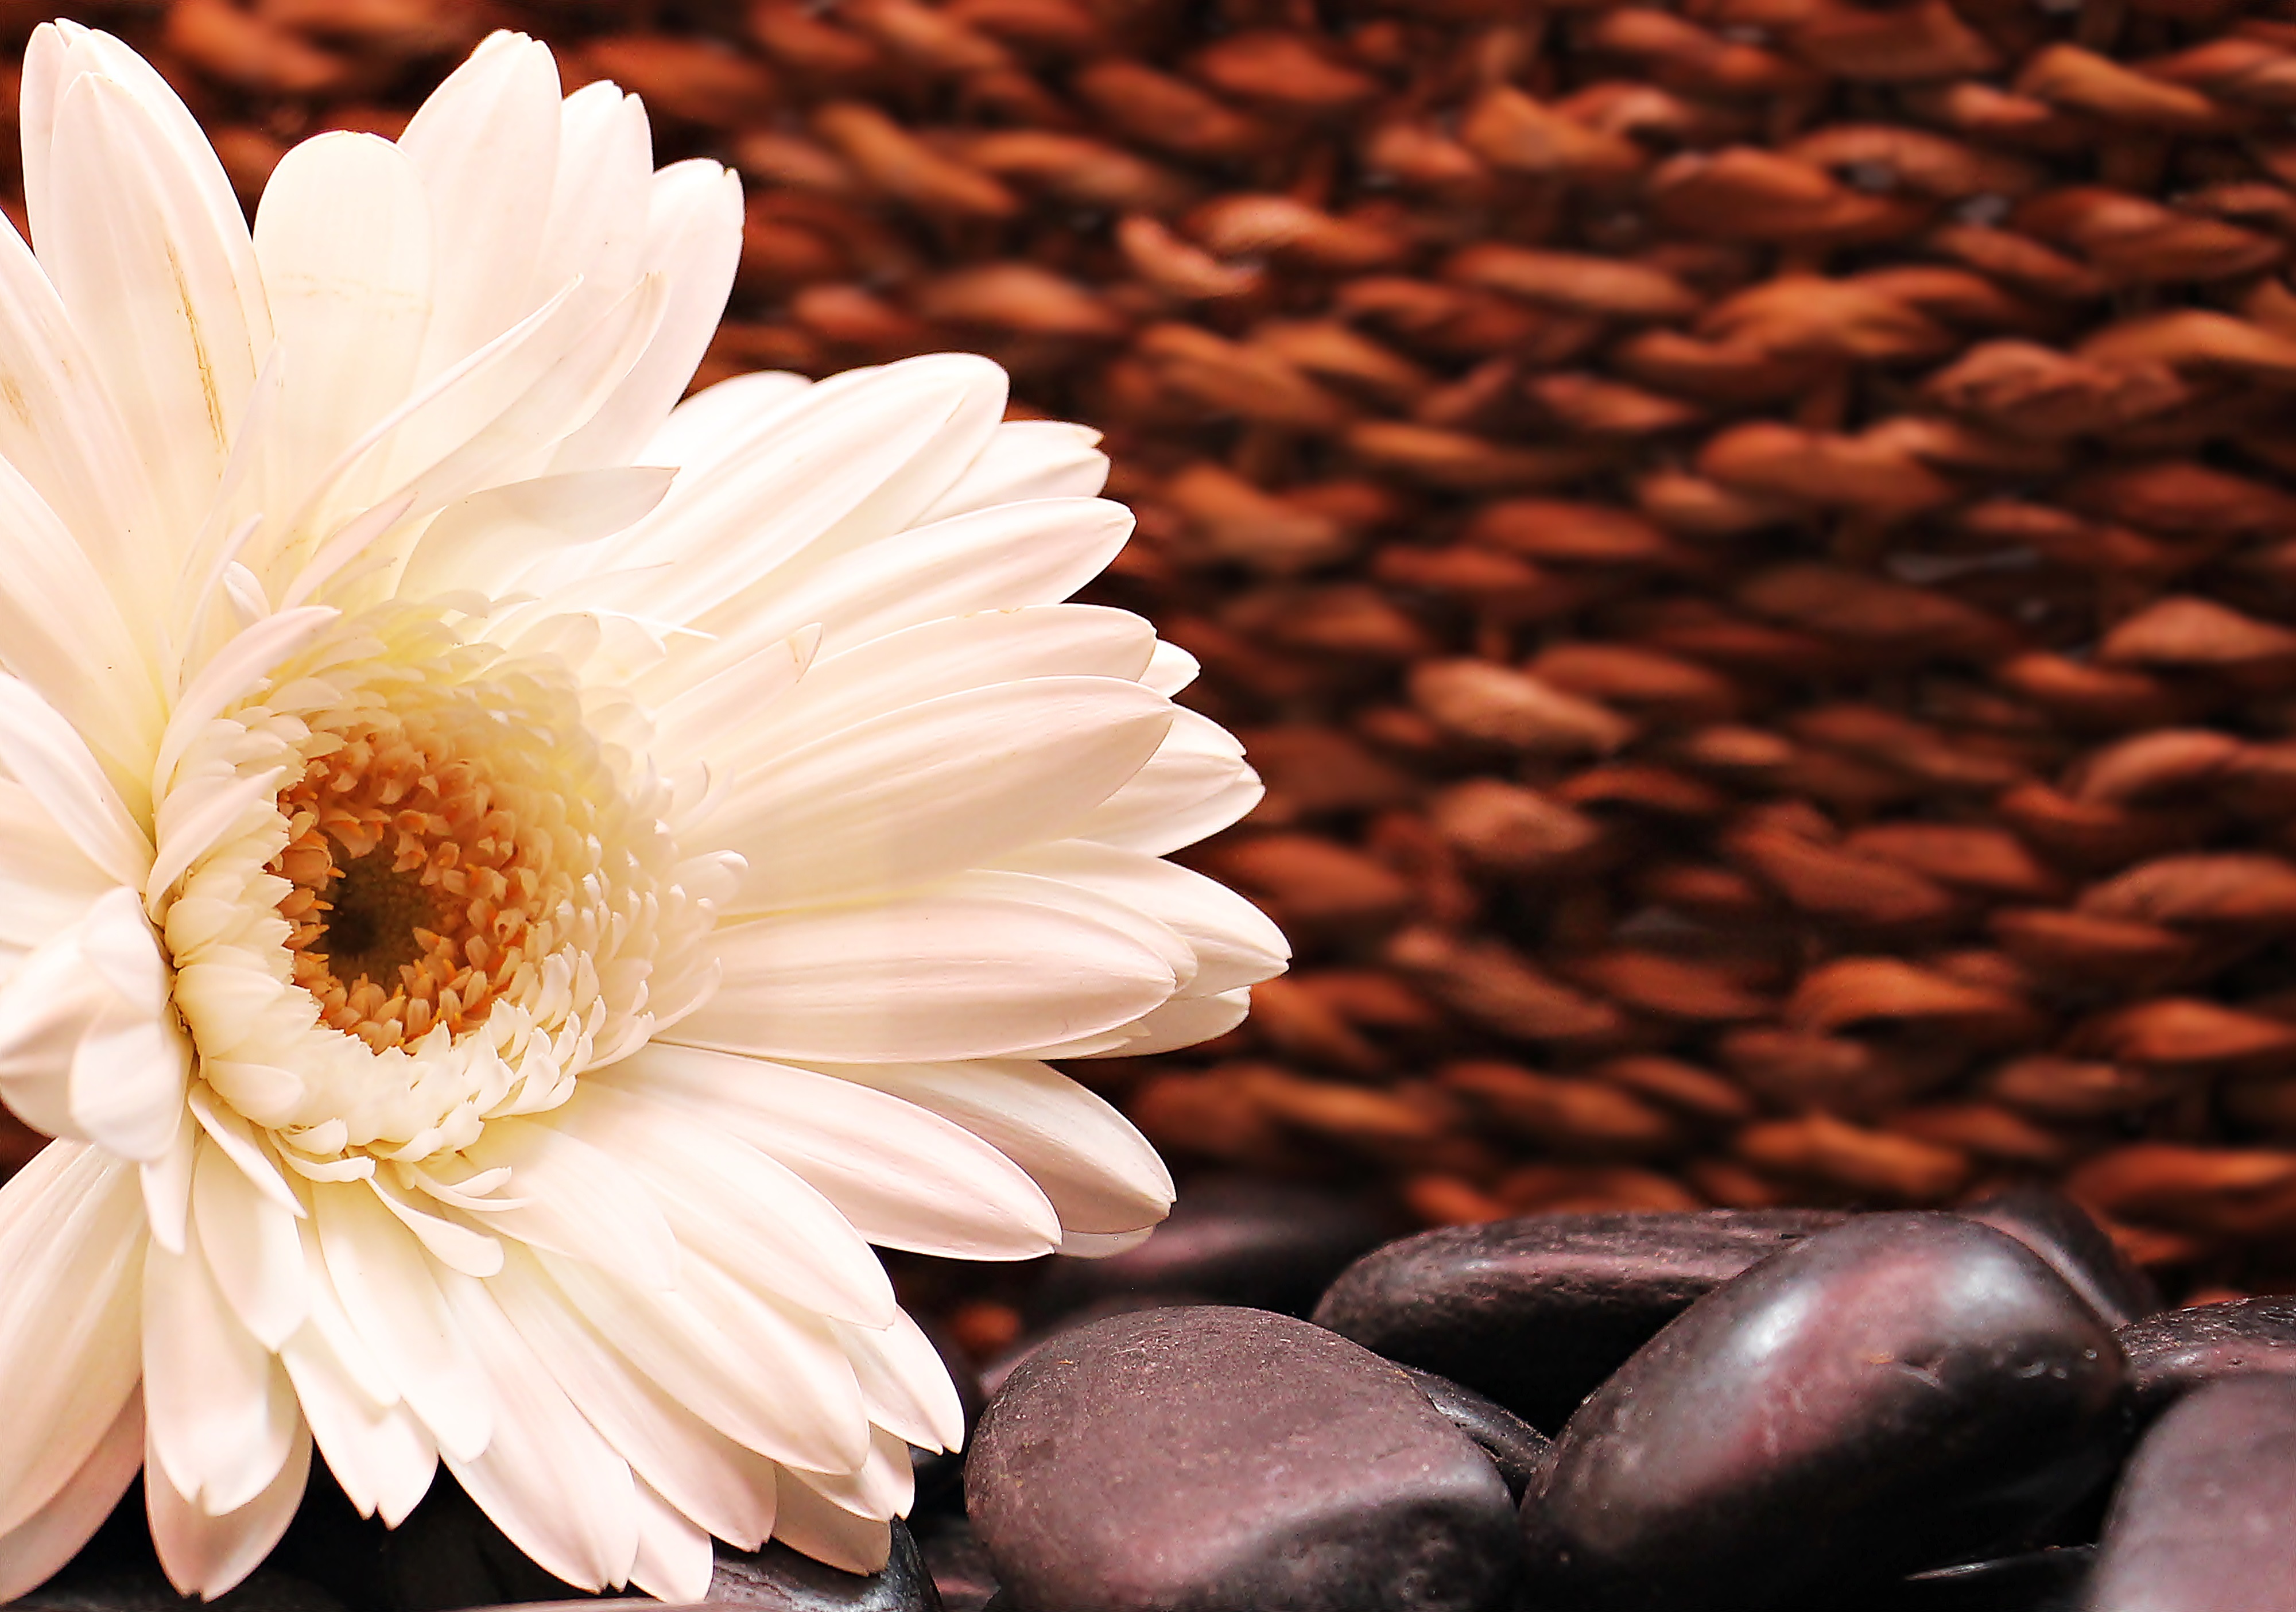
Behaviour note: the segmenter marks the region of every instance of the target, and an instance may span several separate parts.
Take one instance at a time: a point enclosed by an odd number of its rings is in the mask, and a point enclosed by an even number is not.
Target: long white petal
[[[771,1534],[775,1504],[775,1463],[726,1437],[621,1356],[565,1298],[530,1255],[512,1249],[501,1275],[488,1282],[489,1289],[569,1397],[646,1484],[669,1498],[682,1513],[742,1550],[754,1550]]]
[[[1101,433],[1090,427],[1061,422],[1022,420],[1002,422],[961,478],[916,519],[918,525],[1001,504],[1050,498],[1095,498],[1101,493],[1108,477],[1109,459],[1097,447]]]
[[[69,84],[57,108],[52,159],[53,191],[70,201],[52,210],[39,235],[40,253],[120,413],[130,440],[151,473],[162,520],[183,541],[198,531],[218,481],[270,333],[261,322],[259,280],[250,238],[237,214],[220,218],[202,203],[196,174],[214,160],[202,140],[196,153],[184,151],[132,92],[110,76],[88,74]],[[152,558],[171,573],[178,555],[164,551]]]
[[[119,1503],[144,1461],[144,1431],[140,1396],[132,1393],[95,1448],[51,1500],[37,1511],[0,1537],[0,1600],[12,1600],[44,1582],[74,1557]]]
[[[362,1516],[379,1516],[387,1526],[396,1526],[416,1505],[431,1485],[438,1460],[435,1442],[403,1403],[380,1404],[359,1389],[316,1328],[307,1328],[288,1341],[280,1354],[316,1443],[346,1495]]]
[[[135,1169],[78,1143],[51,1144],[0,1189],[0,1379],[9,1383],[12,1412],[0,1421],[0,1532],[15,1529],[40,1510],[96,1450],[134,1389],[140,1369],[140,1289],[145,1242]]]
[[[345,448],[400,402],[414,383],[416,360],[431,311],[433,258],[431,211],[420,176],[398,146],[373,136],[334,131],[294,146],[273,170],[258,208],[252,240],[285,358],[279,418],[272,436],[264,508],[283,513],[299,506],[313,481]]]
[[[769,911],[922,884],[995,860],[1008,851],[1062,835],[1133,777],[1159,748],[1173,718],[1169,702],[1135,683],[1110,678],[1050,677],[993,685],[922,700],[755,763],[726,805],[692,831],[742,855],[747,865],[734,910]]]
[[[361,1182],[320,1187],[314,1194],[314,1214],[323,1254],[337,1295],[362,1340],[380,1359],[408,1403],[447,1456],[468,1460],[484,1451],[493,1428],[493,1399],[439,1289],[439,1275],[418,1242]]]
[[[236,1320],[210,1271],[203,1249],[175,1254],[155,1246],[146,1255],[144,1287],[144,1382],[150,1449],[175,1491],[210,1515],[220,1517],[246,1504],[275,1480],[301,1425],[291,1388],[273,1353]]]
[[[1064,1227],[1097,1234],[1131,1231],[1160,1220],[1173,1200],[1172,1179],[1151,1144],[1104,1099],[1042,1064],[1020,1061],[968,1063],[820,1065],[822,1071],[888,1092],[940,1114],[980,1136],[1028,1170],[1060,1211]]]
[[[310,1309],[300,1238],[293,1213],[258,1188],[234,1160],[210,1139],[200,1147],[193,1174],[193,1218],[207,1267],[240,1325],[266,1349],[275,1352],[302,1324]]]
[[[961,1446],[964,1432],[964,1408],[945,1361],[915,1322],[904,1312],[888,1328],[865,1329],[841,1324],[836,1330],[855,1370],[873,1424],[922,1449],[955,1450]]]
[[[1160,752],[1123,787],[1099,807],[1078,830],[1078,835],[1151,855],[1161,855],[1192,843],[1239,820],[1265,794],[1258,776],[1243,760],[1241,744],[1209,719],[1179,706],[1171,729]]]
[[[1198,973],[1187,989],[1190,996],[1208,996],[1267,979],[1283,971],[1292,950],[1281,929],[1247,900],[1208,877],[1160,859],[1088,841],[1072,840],[1035,846],[1006,859],[1004,865],[1017,870],[1061,880],[1127,904],[1168,925],[1187,942],[1198,960]]]
[[[553,463],[562,470],[625,463],[659,430],[691,378],[723,314],[740,255],[743,201],[739,178],[711,160],[693,160],[674,164],[652,176],[642,266],[667,276],[668,307],[646,351],[589,423],[567,439]]]
[[[480,1139],[463,1156],[477,1170],[509,1169],[512,1180],[506,1195],[515,1206],[488,1211],[480,1217],[485,1225],[521,1241],[597,1265],[636,1285],[668,1288],[676,1283],[678,1246],[652,1195],[618,1156],[619,1149],[594,1146],[549,1115],[535,1119],[503,1117],[489,1122]]]
[[[762,1057],[847,1061],[990,1057],[1124,1024],[1168,998],[1180,983],[1168,947],[1144,932],[1136,915],[1052,881],[1010,874],[972,873],[917,894],[866,905],[818,909],[754,921],[717,932],[713,939],[724,972],[717,996],[668,1032],[668,1040]]]
[[[559,84],[549,49],[521,36],[496,32],[424,101],[398,143],[424,184],[436,228],[437,284],[420,372],[426,375],[445,370],[529,312],[529,290],[555,185],[561,124]]]
[[[147,1455],[145,1493],[147,1517],[162,1570],[181,1594],[213,1599],[236,1585],[259,1565],[291,1523],[308,1481],[312,1444],[308,1430],[299,1425],[287,1457],[270,1485],[239,1509],[223,1516],[209,1516],[179,1493],[154,1458]]]
[[[566,1397],[541,1359],[511,1324],[483,1283],[468,1277],[450,1273],[442,1279],[442,1291],[490,1389],[498,1414],[486,1451],[472,1458],[445,1457],[447,1465],[479,1507],[523,1553],[552,1574],[580,1588],[594,1590],[626,1583],[638,1550],[636,1499],[629,1468]]]
[[[775,1537],[806,1555],[851,1573],[868,1575],[882,1571],[890,1555],[890,1526],[888,1522],[861,1517],[822,1497],[795,1472],[784,1468],[779,1490]]]
[[[707,1600],[714,1574],[715,1555],[710,1534],[689,1520],[651,1486],[641,1480],[637,1485],[638,1549],[628,1576],[633,1586],[672,1605],[693,1604]]]
[[[24,787],[87,859],[118,884],[140,888],[152,859],[152,842],[135,820],[76,729],[25,683],[12,677],[0,676],[0,769]]]
[[[872,1325],[886,1324],[896,1309],[890,1284],[873,1252],[831,1203],[794,1172],[737,1137],[717,1131],[691,1110],[653,1100],[629,1088],[591,1082],[545,1121],[616,1156],[650,1190],[683,1250],[739,1275],[742,1281],[820,1315]],[[677,1287],[690,1290],[681,1264]]]
[[[999,1260],[1036,1257],[1058,1245],[1058,1217],[1032,1180],[1004,1156],[952,1122],[894,1097],[805,1069],[657,1041],[594,1079],[690,1108],[700,1122],[744,1140],[777,1159],[825,1196],[864,1238],[878,1245],[945,1257]],[[898,1171],[885,1168],[888,1158],[902,1161]]]

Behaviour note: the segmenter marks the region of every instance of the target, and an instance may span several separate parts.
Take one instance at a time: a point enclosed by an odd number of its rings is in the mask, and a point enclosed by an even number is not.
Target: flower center
[[[290,826],[287,845],[266,869],[291,882],[277,908],[288,923],[292,978],[318,1002],[324,1023],[378,1049],[420,1039],[438,1024],[455,1036],[484,1019],[490,1006],[529,962],[529,947],[537,938],[535,897],[554,884],[548,839],[522,832],[516,814],[499,806],[480,768],[442,751],[441,735],[418,733],[389,711],[364,712],[334,732],[340,746],[310,761],[301,778],[278,794],[278,809]]]

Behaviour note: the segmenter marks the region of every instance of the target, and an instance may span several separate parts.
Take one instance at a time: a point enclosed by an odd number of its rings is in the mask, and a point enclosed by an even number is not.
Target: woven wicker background
[[[285,144],[328,126],[388,131],[488,27],[524,27],[556,45],[570,83],[605,76],[644,95],[664,155],[715,154],[742,172],[750,201],[740,287],[703,379],[766,366],[824,372],[947,345],[988,351],[1014,372],[1017,406],[1102,427],[1140,532],[1097,596],[1143,610],[1207,667],[1192,700],[1250,740],[1271,792],[1250,822],[1191,856],[1275,912],[1300,950],[1244,1030],[1185,1057],[1085,1067],[1177,1160],[1352,1182],[1431,1222],[1555,1206],[1949,1202],[2013,1178],[2062,1179],[2185,1291],[2296,1285],[2296,292],[2282,277],[2296,226],[2296,6],[2195,0],[1681,0],[1676,7],[1520,0],[857,0],[492,5],[429,0],[191,0],[71,7],[155,54],[201,116],[250,202]],[[50,9],[5,1],[12,44]]]

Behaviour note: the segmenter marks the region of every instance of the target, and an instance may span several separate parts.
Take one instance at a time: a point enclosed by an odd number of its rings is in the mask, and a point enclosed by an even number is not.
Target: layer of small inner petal
[[[278,796],[279,810],[290,825],[289,844],[268,868],[292,884],[278,909],[289,923],[293,979],[316,999],[326,1024],[381,1049],[418,1040],[438,1024],[455,1036],[483,1020],[489,1008],[548,947],[547,925],[535,922],[539,901],[550,885],[550,836],[521,834],[515,815],[499,805],[480,770],[466,759],[436,754],[386,713],[377,713],[340,734],[341,747],[311,761],[302,778]]]

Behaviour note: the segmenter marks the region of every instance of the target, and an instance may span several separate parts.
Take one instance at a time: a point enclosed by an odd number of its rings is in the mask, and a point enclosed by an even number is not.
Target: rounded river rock
[[[1312,1314],[1315,1320],[1391,1359],[1441,1375],[1493,1399],[1544,1431],[1558,1429],[1586,1394],[1693,1301],[1799,1239],[1844,1221],[1837,1211],[1767,1210],[1540,1215],[1433,1230],[1390,1243],[1359,1260],[1339,1277]]]
[[[1396,1368],[1324,1329],[1281,1314],[1223,1306],[1193,1306],[1113,1316],[1069,1332],[1019,1365],[988,1406],[967,1467],[968,1507],[1012,1606],[1026,1612],[1496,1612],[1513,1604],[1521,1553],[1509,1493],[1489,1459]]]
[[[2113,1452],[2122,1360],[2105,1322],[2031,1251],[2000,1232],[1951,1214],[1869,1214],[1797,1245],[1691,1306],[1588,1398],[1564,1428],[1546,1485],[1523,1506],[1536,1604],[1647,1612],[1740,1612],[1786,1604],[1813,1589],[1848,1589],[1971,1557],[2066,1506],[2103,1476]]]

